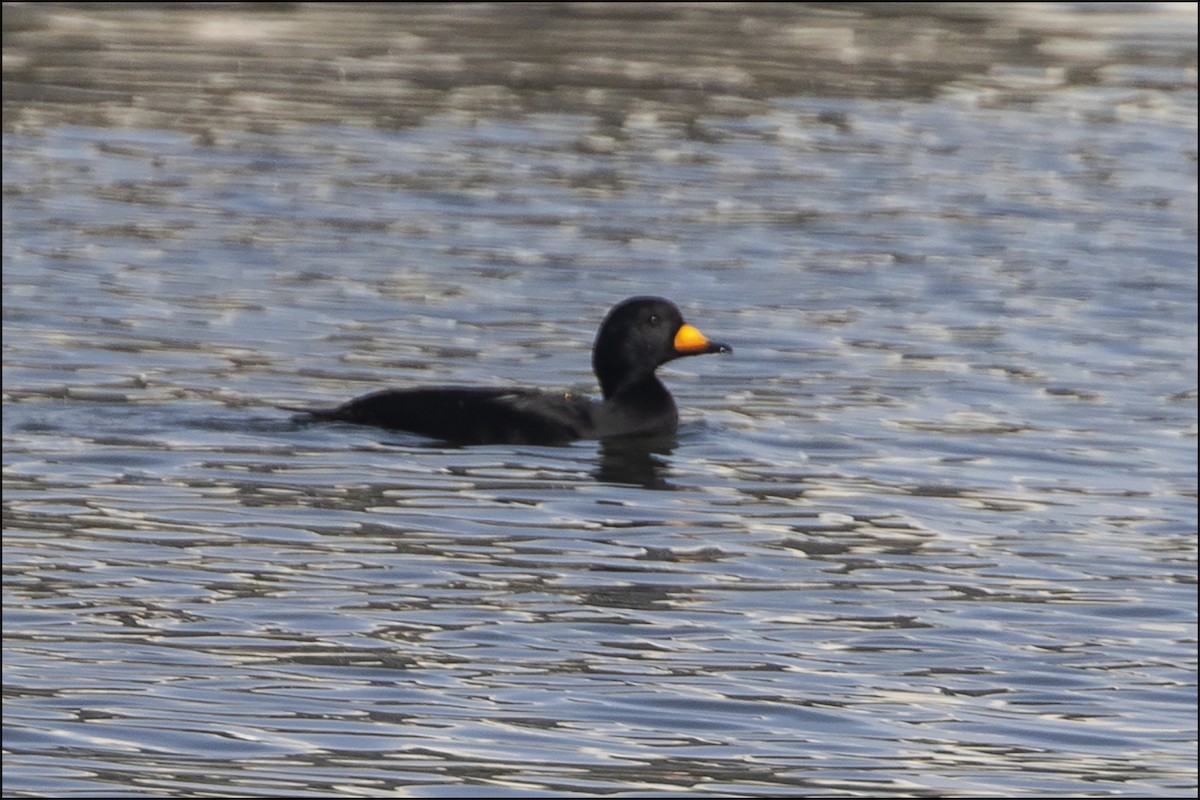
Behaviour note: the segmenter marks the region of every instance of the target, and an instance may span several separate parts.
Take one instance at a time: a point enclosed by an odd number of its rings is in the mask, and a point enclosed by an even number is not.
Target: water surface
[[[415,795],[1195,795],[1196,305],[1195,6],[952,6],[410,6],[160,10],[75,5],[5,7],[4,166],[5,793],[15,796],[389,793]],[[633,294],[665,294],[734,356],[686,359],[662,370],[684,416],[678,436],[646,445],[448,448],[397,432],[296,422],[274,404],[331,403],[390,384],[531,384],[594,391],[589,344],[607,307]]]

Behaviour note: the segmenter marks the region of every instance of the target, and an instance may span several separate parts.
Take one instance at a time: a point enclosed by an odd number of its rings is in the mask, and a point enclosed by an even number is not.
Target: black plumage
[[[678,308],[664,298],[635,296],[612,308],[602,323],[593,346],[593,367],[603,394],[601,401],[564,391],[556,392],[525,388],[423,387],[408,389],[386,389],[364,395],[332,408],[298,409],[320,420],[336,420],[411,432],[456,444],[516,443],[558,444],[580,439],[606,439],[611,437],[672,434],[677,428],[678,414],[673,398],[654,371],[660,366],[678,357],[732,351],[729,346],[708,340],[695,328],[685,323]]]

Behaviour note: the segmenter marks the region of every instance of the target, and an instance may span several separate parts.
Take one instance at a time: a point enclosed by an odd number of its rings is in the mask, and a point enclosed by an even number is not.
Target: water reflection
[[[1066,6],[865,4],[274,5],[264,8],[5,5],[5,744],[5,791],[15,796],[204,792],[497,793],[984,794],[1195,794],[1195,5]],[[670,386],[701,425],[665,441],[580,442],[566,447],[451,447],[365,427],[288,423],[285,412],[246,412],[261,399],[327,401],[395,381],[544,384],[553,375],[587,383],[588,312],[642,292],[672,296],[745,347],[737,360],[671,366]]]
[[[672,435],[661,437],[626,437],[604,440],[599,443],[599,464],[592,474],[597,480],[609,483],[630,485],[653,490],[668,490],[676,488],[667,480],[671,464],[669,457],[678,445],[677,437]]]

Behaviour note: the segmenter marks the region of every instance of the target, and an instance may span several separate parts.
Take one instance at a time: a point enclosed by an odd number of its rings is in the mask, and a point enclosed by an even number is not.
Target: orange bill
[[[674,349],[681,354],[697,354],[717,352],[730,352],[731,348],[726,345],[712,342],[693,326],[685,323],[678,330],[674,338]]]

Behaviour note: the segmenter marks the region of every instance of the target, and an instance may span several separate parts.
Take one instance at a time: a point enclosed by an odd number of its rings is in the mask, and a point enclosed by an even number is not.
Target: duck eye
[[[649,318],[649,324],[653,326],[657,326],[660,322],[659,316],[652,314]]]

